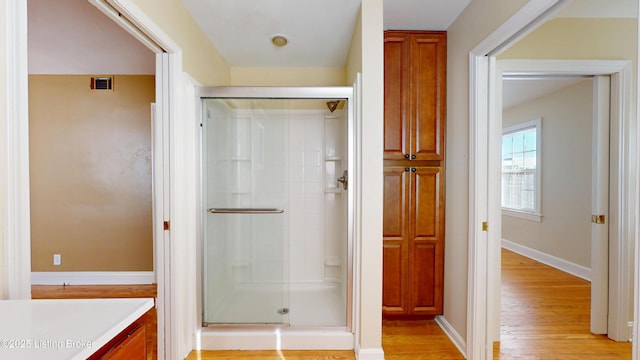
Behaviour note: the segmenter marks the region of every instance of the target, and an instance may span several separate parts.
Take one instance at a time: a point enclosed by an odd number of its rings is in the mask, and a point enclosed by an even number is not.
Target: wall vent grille
[[[91,79],[90,86],[91,90],[113,90],[113,77],[91,77]]]

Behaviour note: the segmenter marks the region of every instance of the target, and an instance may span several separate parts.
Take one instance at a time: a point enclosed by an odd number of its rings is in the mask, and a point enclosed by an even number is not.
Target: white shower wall
[[[289,267],[291,282],[344,282],[343,267],[346,257],[346,232],[343,206],[343,202],[346,198],[346,191],[337,188],[337,174],[341,174],[347,163],[342,160],[342,131],[341,124],[344,120],[342,112],[338,111],[332,114],[322,110],[291,110],[288,115],[289,159]]]

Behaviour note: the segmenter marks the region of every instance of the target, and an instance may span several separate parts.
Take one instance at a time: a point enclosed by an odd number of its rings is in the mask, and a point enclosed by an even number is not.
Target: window
[[[541,188],[540,184],[541,156],[541,119],[538,119],[503,129],[502,144],[502,202],[503,214],[537,221],[541,219],[540,208]]]

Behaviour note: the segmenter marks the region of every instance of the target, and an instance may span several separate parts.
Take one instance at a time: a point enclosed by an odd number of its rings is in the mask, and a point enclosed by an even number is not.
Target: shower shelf
[[[337,156],[326,156],[324,160],[327,161],[340,161],[342,160],[341,157]]]

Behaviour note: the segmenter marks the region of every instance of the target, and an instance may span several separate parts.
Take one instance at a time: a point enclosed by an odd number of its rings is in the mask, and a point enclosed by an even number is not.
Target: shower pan
[[[202,103],[202,246],[201,288],[202,330],[200,334],[203,348],[218,349],[228,348],[267,349],[283,348],[283,341],[289,348],[306,348],[314,336],[325,343],[321,347],[338,349],[353,348],[352,223],[353,197],[347,183],[353,161],[351,99],[352,88],[348,87],[313,88],[218,88],[202,88],[200,95]],[[297,345],[306,332],[310,338]]]

